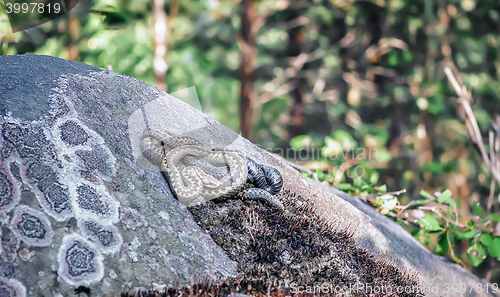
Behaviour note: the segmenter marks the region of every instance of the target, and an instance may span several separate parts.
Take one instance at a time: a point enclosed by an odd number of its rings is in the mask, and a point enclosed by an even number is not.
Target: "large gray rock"
[[[237,150],[253,158],[259,163],[275,166],[284,176],[284,188],[313,201],[322,218],[350,231],[359,246],[373,246],[373,250],[397,259],[406,270],[419,272],[421,285],[429,290],[428,296],[495,296],[485,293],[486,284],[457,265],[446,263],[430,253],[398,226],[355,198],[307,179],[280,157],[261,150],[214,120],[179,100],[149,85],[130,77],[88,65],[45,56],[24,55],[20,56],[0,56],[0,130],[0,220],[2,224],[2,261],[0,265],[0,292],[10,292],[14,296],[73,296],[75,287],[82,285],[89,287],[96,296],[140,288],[159,288],[174,283],[186,284],[207,274],[213,277],[228,277],[238,274],[238,267],[194,220],[190,212],[174,198],[163,176],[141,156],[139,148],[140,134],[147,127],[196,138],[208,148]],[[452,294],[454,286],[464,290]]]
[[[129,120],[133,114],[146,106],[148,102],[162,98],[170,105],[165,118],[178,118],[177,127],[194,127],[203,117],[184,103],[138,80],[81,63],[76,63],[45,56],[0,56],[1,163],[0,178],[0,202],[3,231],[3,263],[0,267],[1,286],[25,288],[29,296],[72,296],[74,286],[89,285],[94,294],[102,295],[140,287],[151,288],[151,284],[159,285],[175,281],[185,283],[208,272],[214,276],[227,277],[237,273],[235,265],[192,219],[190,214],[172,195],[162,175],[158,172],[145,170],[137,165],[132,153]]]

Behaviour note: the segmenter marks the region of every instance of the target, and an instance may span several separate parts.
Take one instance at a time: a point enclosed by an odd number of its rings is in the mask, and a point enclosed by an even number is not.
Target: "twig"
[[[359,197],[365,201],[369,199],[375,199],[379,196],[386,195],[392,195],[397,196],[401,194],[406,193],[406,189],[402,189],[402,190],[390,192],[381,193],[373,194],[369,194]],[[396,208],[400,209],[400,213],[401,212],[409,206],[407,205],[405,206],[397,206],[393,207]]]
[[[495,180],[491,178],[490,188],[490,192],[487,205],[486,216],[489,216],[491,209],[494,197],[495,187]],[[496,158],[494,150],[491,148],[494,148],[494,135],[493,131],[489,131],[489,135],[490,153],[491,162],[492,164],[496,164]]]
[[[490,160],[483,142],[480,130],[477,121],[469,103],[471,102],[471,94],[464,85],[460,86],[450,67],[445,67],[444,70],[449,80],[459,97],[457,100],[457,108],[461,116],[467,127],[469,137],[472,142],[476,144],[478,148],[484,163],[485,163],[496,182],[500,183],[500,172],[496,169],[496,164],[492,162],[495,158],[494,157]],[[490,152],[493,151],[494,147],[490,147]]]
[[[436,207],[430,207],[422,206],[417,209],[424,210],[429,210],[433,212],[443,219],[444,220],[449,223],[460,228],[466,228],[467,226],[463,224],[461,224],[448,218],[436,209]]]
[[[486,150],[482,141],[481,133],[478,126],[477,121],[469,103],[470,101],[470,94],[467,90],[465,86],[460,87],[454,75],[449,67],[445,67],[445,72],[452,85],[456,92],[459,97],[457,100],[457,105],[462,108],[465,113],[466,117],[464,120],[467,124],[471,124],[473,133],[470,136],[472,141],[478,145],[481,154],[484,161],[489,168],[490,166],[490,161],[487,155]]]

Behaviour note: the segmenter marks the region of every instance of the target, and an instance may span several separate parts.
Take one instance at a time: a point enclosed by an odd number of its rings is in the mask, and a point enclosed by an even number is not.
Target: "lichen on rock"
[[[26,295],[26,289],[22,284],[21,282],[15,279],[8,279],[1,277],[0,278],[0,296],[11,297],[25,297]]]
[[[57,273],[64,281],[73,286],[88,285],[101,280],[104,274],[103,260],[100,252],[96,246],[78,234],[72,234],[64,237],[58,253],[57,260],[59,267]]]
[[[83,234],[95,243],[103,254],[111,253],[112,254],[117,252],[123,243],[123,239],[118,230],[115,226],[106,226],[96,221],[92,220],[79,220],[78,225]]]
[[[0,171],[0,212],[8,212],[15,207],[19,200],[20,196],[19,192],[19,188],[14,185],[12,177],[10,177],[5,173]]]
[[[86,132],[76,121],[72,120],[67,120],[59,127],[60,131],[60,139],[65,143],[70,146],[85,145],[90,136]]]
[[[73,197],[73,206],[76,218],[86,220],[86,219],[99,220],[104,225],[110,225],[117,222],[119,216],[118,211],[119,207],[119,203],[110,196],[106,189],[102,186],[93,186],[86,183],[72,185],[70,188],[70,192]]]
[[[43,212],[31,208],[23,205],[17,207],[14,212],[11,224],[12,232],[24,242],[28,245],[33,246],[49,246],[52,242],[52,238],[54,234],[49,220]]]

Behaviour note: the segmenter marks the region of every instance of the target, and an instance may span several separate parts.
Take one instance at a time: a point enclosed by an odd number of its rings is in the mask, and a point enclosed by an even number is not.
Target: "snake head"
[[[151,137],[146,137],[142,139],[140,148],[144,156],[148,161],[157,166],[160,166],[165,155],[165,151],[164,147],[158,139]]]

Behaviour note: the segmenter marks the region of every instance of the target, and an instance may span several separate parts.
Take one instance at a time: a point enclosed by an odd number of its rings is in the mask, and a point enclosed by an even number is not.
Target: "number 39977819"
[[[47,13],[54,13],[58,14],[61,10],[61,6],[60,3],[46,3],[48,4],[40,3],[13,3],[15,4],[10,3],[6,3],[6,12],[10,14],[11,13],[20,14],[18,13],[27,14],[31,14],[40,13],[38,14]]]

